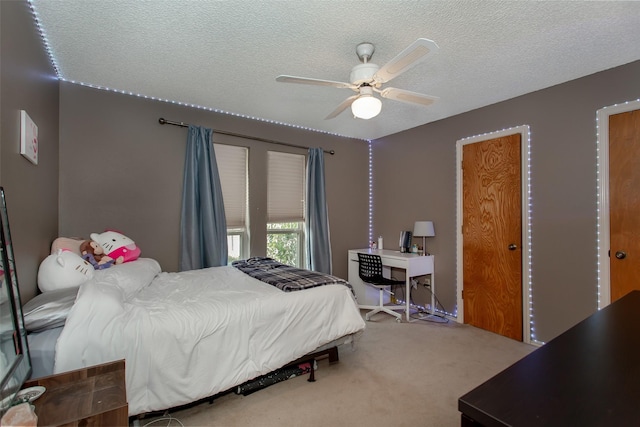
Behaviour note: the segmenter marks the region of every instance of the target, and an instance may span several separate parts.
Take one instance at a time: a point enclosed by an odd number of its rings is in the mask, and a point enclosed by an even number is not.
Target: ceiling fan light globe
[[[368,119],[372,118],[376,116],[380,113],[382,105],[380,99],[370,95],[364,95],[356,99],[351,105],[352,112],[355,117],[363,119]]]

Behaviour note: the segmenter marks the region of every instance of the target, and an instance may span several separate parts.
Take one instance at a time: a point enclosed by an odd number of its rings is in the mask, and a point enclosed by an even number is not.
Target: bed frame
[[[322,349],[309,354],[289,363],[281,368],[295,366],[304,363],[309,363],[311,367],[309,373],[308,382],[315,382],[315,362],[318,360],[328,359],[329,365],[333,365],[339,362],[339,354],[337,346],[334,342],[327,345],[334,345],[327,348],[322,347]],[[206,402],[213,404],[216,399],[234,392],[235,388],[221,392],[207,398],[204,398],[194,402],[160,411],[150,412],[136,415],[129,417],[131,426],[140,427],[140,421],[148,417],[157,416],[173,411],[190,408]],[[346,343],[353,342],[348,340]]]

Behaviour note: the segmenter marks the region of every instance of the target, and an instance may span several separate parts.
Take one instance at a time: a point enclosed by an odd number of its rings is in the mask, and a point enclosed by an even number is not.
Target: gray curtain
[[[332,274],[332,263],[327,202],[325,192],[324,156],[324,152],[322,148],[311,148],[309,151],[307,170],[306,208],[307,262],[308,268],[315,271]]]
[[[212,139],[212,129],[190,125],[188,131],[184,175],[180,233],[180,271],[227,265],[228,256],[226,222],[222,192]]]

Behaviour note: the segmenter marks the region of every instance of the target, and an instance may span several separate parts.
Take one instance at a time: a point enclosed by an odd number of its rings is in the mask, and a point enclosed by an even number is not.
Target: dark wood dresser
[[[46,391],[43,395],[33,402],[38,419],[38,426],[128,426],[128,406],[126,397],[125,378],[125,364],[124,360],[113,362],[40,378],[25,383],[24,388],[41,385],[45,387]]]
[[[640,291],[633,291],[605,308],[597,312],[473,390],[461,397],[457,403],[462,416],[462,426],[537,426],[640,426]]]

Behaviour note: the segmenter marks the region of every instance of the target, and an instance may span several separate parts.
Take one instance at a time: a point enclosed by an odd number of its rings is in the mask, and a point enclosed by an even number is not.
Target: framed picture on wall
[[[21,128],[20,137],[21,140],[20,145],[20,154],[22,155],[35,165],[38,165],[38,127],[29,116],[25,110],[20,110],[20,117]]]

